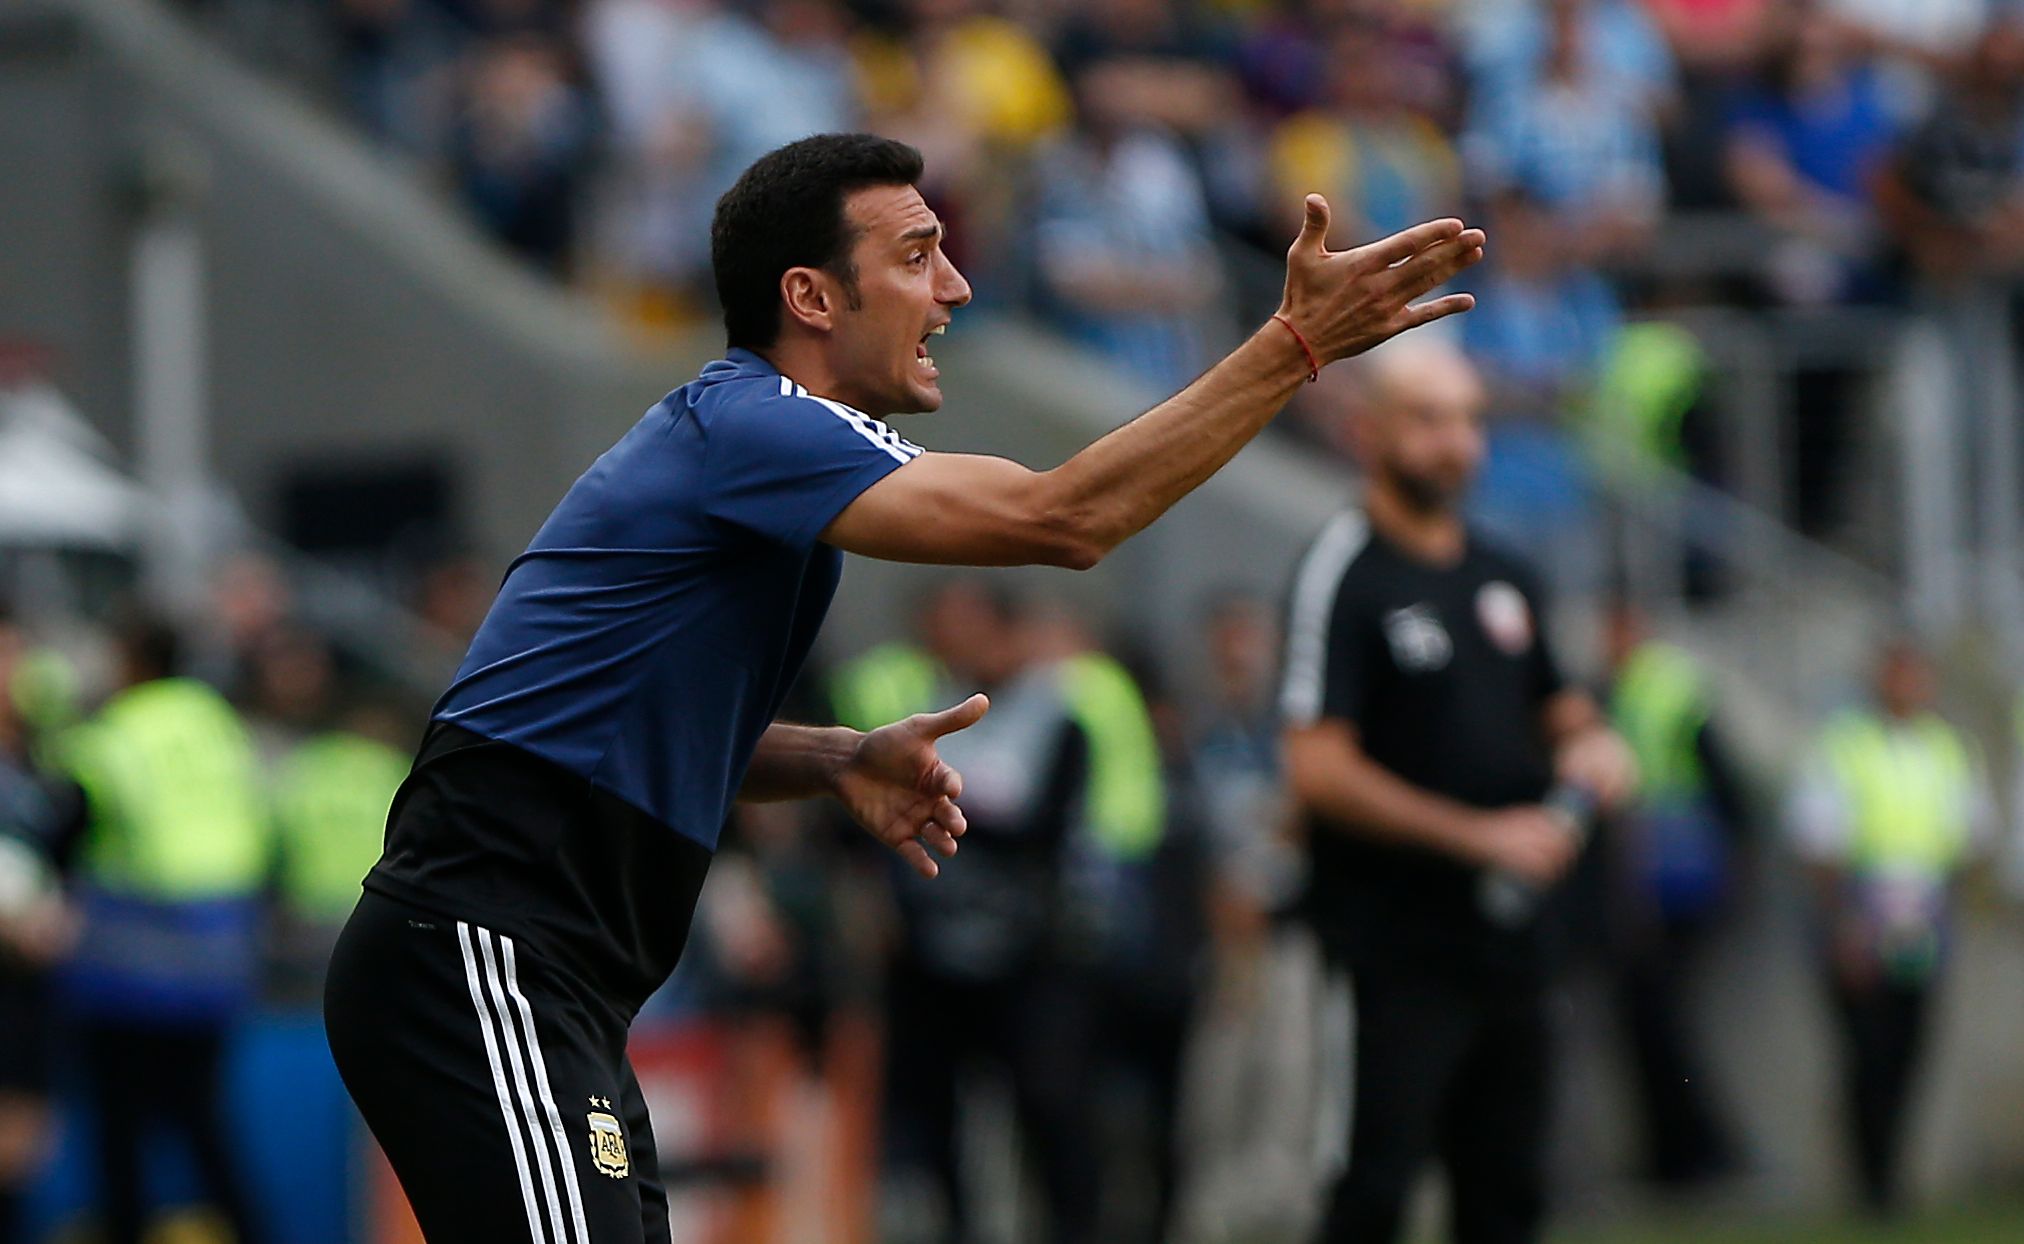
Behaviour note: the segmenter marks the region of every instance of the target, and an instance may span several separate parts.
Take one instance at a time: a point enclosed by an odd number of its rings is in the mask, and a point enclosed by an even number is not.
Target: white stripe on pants
[[[554,1100],[531,1009],[518,985],[516,960],[512,941],[488,930],[459,921],[457,928],[467,981],[478,1016],[503,1120],[507,1127],[533,1244],[590,1244],[577,1175]],[[570,1210],[567,1220],[562,1213],[565,1197]],[[528,1163],[527,1149],[533,1149],[534,1163]]]

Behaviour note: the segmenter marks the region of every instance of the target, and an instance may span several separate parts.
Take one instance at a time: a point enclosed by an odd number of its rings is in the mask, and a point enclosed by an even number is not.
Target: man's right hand
[[[1306,341],[1321,365],[1356,355],[1401,332],[1471,308],[1475,301],[1469,293],[1452,294],[1416,306],[1413,302],[1482,258],[1486,234],[1452,217],[1421,224],[1367,245],[1344,251],[1328,251],[1329,207],[1321,194],[1306,197],[1304,224],[1288,253],[1286,282],[1280,312]]]
[[[1471,862],[1543,886],[1553,884],[1569,869],[1579,851],[1579,839],[1561,816],[1539,805],[1524,805],[1484,813],[1476,825],[1472,838]]]

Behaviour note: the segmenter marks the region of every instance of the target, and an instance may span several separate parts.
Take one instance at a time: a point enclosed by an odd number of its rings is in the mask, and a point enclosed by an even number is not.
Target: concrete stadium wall
[[[369,151],[283,93],[269,88],[154,7],[121,0],[29,0],[0,14],[0,311],[0,338],[26,339],[52,351],[56,382],[125,450],[134,447],[129,268],[144,170],[191,184],[189,208],[204,249],[213,468],[259,518],[273,519],[282,474],[307,463],[368,465],[421,453],[446,453],[463,469],[465,525],[498,548],[526,540],[550,499],[690,363],[655,359],[630,346],[594,308],[517,269],[430,198],[421,181]]]

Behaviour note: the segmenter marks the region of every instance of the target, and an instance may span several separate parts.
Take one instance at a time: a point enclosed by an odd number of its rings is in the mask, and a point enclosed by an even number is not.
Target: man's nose
[[[937,301],[950,306],[963,306],[971,300],[972,292],[970,285],[953,263],[944,259],[942,277],[936,292]]]

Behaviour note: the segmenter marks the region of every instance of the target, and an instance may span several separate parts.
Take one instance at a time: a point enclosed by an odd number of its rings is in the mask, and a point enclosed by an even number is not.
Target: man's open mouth
[[[945,334],[947,327],[947,323],[938,325],[924,333],[917,344],[916,351],[917,361],[924,370],[935,370],[934,361],[928,352],[928,341],[930,337]]]

